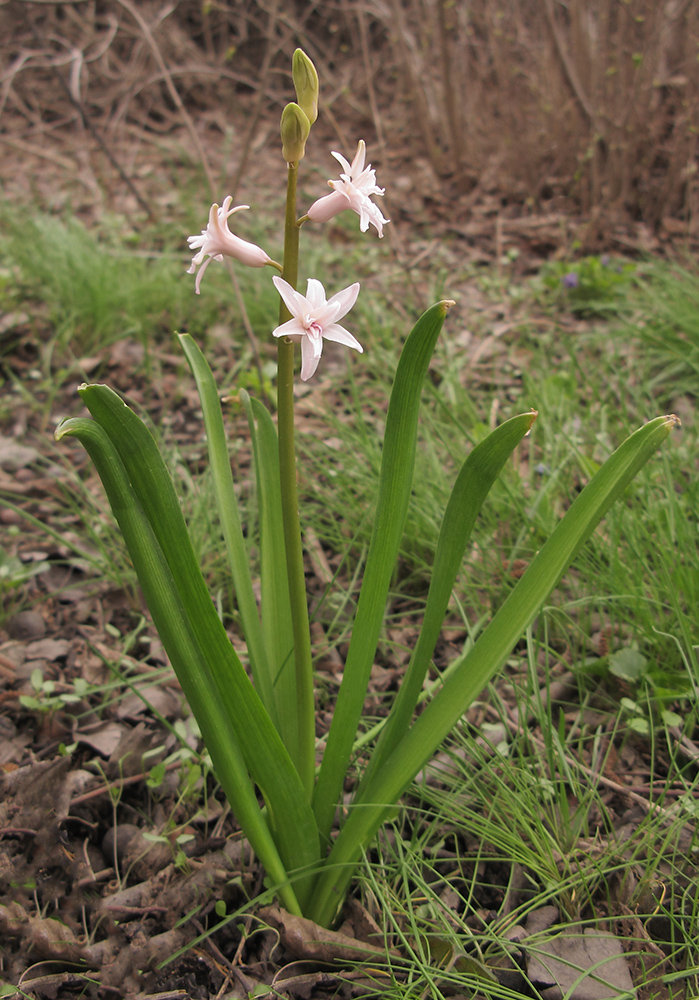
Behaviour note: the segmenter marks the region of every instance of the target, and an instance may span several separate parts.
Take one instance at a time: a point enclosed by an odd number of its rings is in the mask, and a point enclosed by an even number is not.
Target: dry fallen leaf
[[[276,906],[262,908],[259,912],[259,917],[279,932],[283,944],[287,951],[296,958],[332,963],[359,962],[368,958],[387,955],[385,948],[357,939],[339,931],[328,930],[305,918],[293,915]]]

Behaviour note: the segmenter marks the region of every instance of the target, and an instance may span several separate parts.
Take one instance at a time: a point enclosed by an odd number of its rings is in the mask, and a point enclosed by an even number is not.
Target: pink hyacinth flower
[[[338,160],[343,169],[339,180],[329,180],[329,184],[333,189],[332,193],[319,199],[312,205],[307,214],[312,221],[325,222],[344,210],[351,209],[359,215],[361,232],[366,232],[370,224],[376,228],[379,237],[383,237],[383,225],[390,221],[385,218],[378,207],[371,199],[372,195],[383,196],[384,190],[376,184],[375,172],[369,163],[365,168],[366,147],[364,141],[359,140],[357,151],[351,165],[340,153],[332,151],[332,155]]]
[[[339,343],[362,353],[363,349],[357,340],[337,321],[345,316],[356,302],[360,287],[358,282],[339,292],[326,301],[325,291],[321,282],[315,279],[308,279],[306,296],[301,294],[282,278],[275,276],[272,280],[293,318],[273,330],[274,337],[289,337],[293,342],[301,344],[301,379],[305,381],[311,378],[317,369],[322,352],[323,339]]]
[[[207,228],[198,236],[187,237],[190,250],[198,250],[187,272],[193,274],[199,269],[196,277],[195,288],[196,293],[200,294],[201,281],[205,271],[212,259],[221,262],[224,256],[229,256],[251,267],[261,267],[270,262],[271,258],[258,246],[246,241],[231,233],[227,221],[230,216],[238,211],[248,209],[248,205],[242,205],[231,208],[232,196],[227,196],[220,208],[216,203],[211,206]]]

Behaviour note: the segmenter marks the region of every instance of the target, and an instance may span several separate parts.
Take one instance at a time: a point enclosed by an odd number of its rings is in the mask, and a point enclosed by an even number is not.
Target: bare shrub
[[[475,0],[446,4],[441,0],[372,0],[371,8],[385,27],[403,83],[403,94],[417,134],[437,173],[451,180],[456,191],[465,193],[486,182],[510,197],[535,205],[562,195],[584,213],[619,210],[655,226],[667,214],[694,218],[697,206],[696,158],[699,123],[699,65],[696,57],[699,34],[699,7],[690,0],[505,0]]]
[[[289,93],[288,60],[295,45],[303,44],[317,63],[323,83],[325,119],[347,153],[358,136],[345,134],[338,122],[346,120],[390,150],[394,163],[402,155],[402,172],[415,171],[415,188],[423,189],[426,168],[451,213],[463,214],[482,197],[495,195],[504,215],[553,209],[585,214],[601,236],[611,221],[625,216],[654,226],[674,216],[688,232],[698,228],[697,137],[699,133],[699,5],[693,0],[361,0],[315,3],[281,0],[231,0],[224,2],[137,0],[12,0],[0,5],[0,142],[19,153],[69,168],[85,147],[98,145],[127,183],[133,184],[134,164],[123,153],[126,137],[152,142],[186,129],[185,147],[203,163],[213,187],[204,141],[206,130],[226,131],[234,121],[237,135],[234,162],[215,164],[227,189],[234,186],[245,168],[260,116],[278,112]]]

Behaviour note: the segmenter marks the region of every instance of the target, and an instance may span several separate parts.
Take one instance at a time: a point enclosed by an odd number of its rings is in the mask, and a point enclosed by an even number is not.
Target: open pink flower
[[[195,284],[195,292],[200,295],[200,286],[203,275],[211,260],[223,261],[224,255],[232,257],[251,267],[261,267],[270,262],[271,258],[259,246],[243,240],[229,231],[227,220],[231,215],[241,210],[248,209],[247,204],[230,208],[232,197],[228,195],[220,208],[216,203],[211,206],[207,228],[198,236],[188,236],[190,250],[199,249],[186,273],[193,274],[199,266]]]
[[[351,209],[359,215],[361,232],[366,232],[371,223],[376,229],[380,238],[383,236],[383,225],[390,221],[384,218],[379,208],[371,199],[372,195],[383,196],[384,192],[376,183],[375,173],[370,164],[365,167],[366,147],[364,141],[359,140],[357,151],[351,165],[339,152],[331,152],[343,168],[340,179],[327,181],[334,192],[319,199],[312,205],[307,214],[312,221],[319,222],[327,221],[345,209]]]
[[[301,344],[301,380],[311,379],[317,368],[322,352],[322,339],[339,343],[363,353],[363,349],[354,336],[336,322],[346,315],[356,302],[360,287],[360,283],[355,283],[326,300],[324,286],[317,279],[308,279],[306,297],[281,278],[276,276],[272,280],[293,318],[273,330],[274,337],[289,337],[293,342]]]

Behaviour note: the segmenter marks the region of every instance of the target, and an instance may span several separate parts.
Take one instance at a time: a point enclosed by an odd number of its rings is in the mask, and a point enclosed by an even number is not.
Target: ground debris
[[[263,907],[259,912],[259,917],[278,931],[283,945],[289,954],[295,958],[330,963],[357,963],[372,957],[386,958],[386,948],[375,943],[380,938],[377,933],[372,934],[374,941],[366,940],[351,933],[354,928],[345,922],[341,931],[334,931],[321,927],[310,920],[288,913],[277,906]]]
[[[57,819],[67,816],[70,800],[70,790],[68,778],[71,767],[70,757],[60,757],[50,761],[35,761],[5,774],[0,773],[0,828],[15,826],[36,831],[44,829]]]
[[[553,934],[547,934],[526,945],[528,958],[527,967],[529,980],[539,989],[544,1000],[561,1000],[564,996],[569,1000],[611,1000],[618,996],[636,996],[628,966],[620,940],[612,933],[591,928],[581,931],[571,928],[566,928]]]

